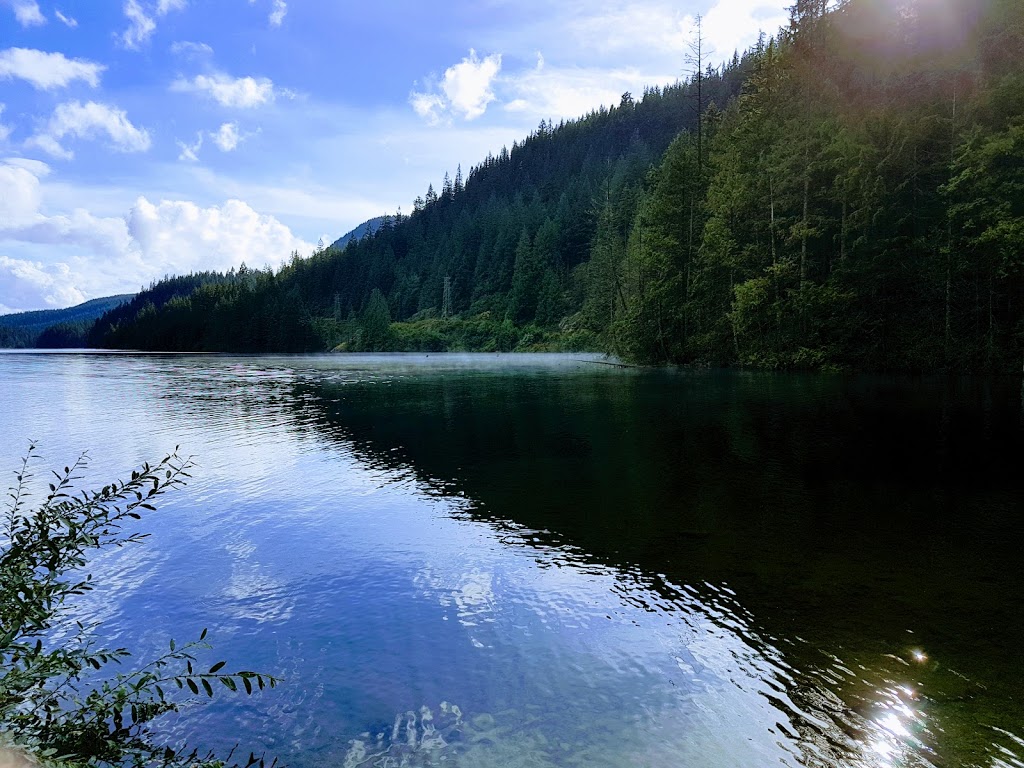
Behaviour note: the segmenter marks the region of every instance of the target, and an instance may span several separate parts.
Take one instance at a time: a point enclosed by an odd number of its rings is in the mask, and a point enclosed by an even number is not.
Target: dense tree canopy
[[[409,216],[387,217],[372,235],[292,261],[277,272],[247,270],[166,280],[96,324],[92,342],[124,348],[220,350],[402,349],[595,347],[639,361],[784,367],[909,370],[1017,371],[1024,353],[1024,102],[1024,5],[1014,0],[849,0],[828,11],[825,0],[796,0],[789,25],[717,70],[710,67],[679,83],[554,127],[545,121],[523,142],[426,192]],[[367,335],[367,324],[386,308],[393,332]]]

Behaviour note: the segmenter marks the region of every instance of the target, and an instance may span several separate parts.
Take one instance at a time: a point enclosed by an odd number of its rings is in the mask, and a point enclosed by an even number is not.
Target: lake
[[[188,487],[170,493],[140,524],[146,543],[97,556],[92,567],[101,586],[76,607],[76,617],[101,622],[101,637],[146,658],[209,627],[212,660],[284,677],[281,687],[248,698],[224,693],[160,727],[167,736],[226,752],[233,745],[278,756],[292,766],[1024,766],[1024,557],[1024,414],[1020,379],[916,378],[626,369],[582,355],[205,356],[0,353],[0,468],[15,470],[31,439],[45,458],[36,468],[62,467],[88,449],[90,485],[99,486],[178,446],[197,463]]]

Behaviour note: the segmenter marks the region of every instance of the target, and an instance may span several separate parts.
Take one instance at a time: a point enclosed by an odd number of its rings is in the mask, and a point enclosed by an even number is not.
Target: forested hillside
[[[371,219],[361,224],[331,244],[331,248],[341,249],[345,248],[351,241],[360,240],[368,236],[373,236],[384,222],[385,218],[384,216]]]
[[[87,341],[87,335],[98,317],[132,298],[130,294],[94,299],[66,309],[29,311],[0,316],[0,348],[26,348],[30,347],[55,348],[84,347]]]
[[[331,348],[339,344],[356,349],[415,344],[437,349],[451,342],[469,348],[507,348],[555,329],[582,306],[582,286],[574,271],[588,260],[599,220],[612,218],[619,234],[625,234],[650,169],[657,164],[675,135],[697,127],[698,97],[695,82],[648,90],[639,100],[624,94],[620,104],[555,127],[544,121],[530,137],[488,158],[464,175],[459,169],[416,200],[411,214],[388,217],[373,235],[350,242],[344,249],[328,248],[304,259],[296,255],[278,272],[244,269],[162,306],[158,300],[138,318],[122,313],[101,320],[95,341],[108,346],[156,349],[255,350],[303,350]],[[753,62],[738,57],[726,68],[701,74],[701,104],[726,104],[738,93]],[[411,338],[387,331],[388,320],[441,318],[453,318],[443,330],[417,324]],[[135,302],[140,310],[151,297],[144,291]],[[152,290],[165,293],[160,283]]]
[[[410,215],[388,218],[374,235],[291,262],[277,273],[241,269],[161,306],[155,301],[97,324],[96,341],[119,347],[206,350],[602,348],[638,361],[841,369],[1019,371],[1024,348],[1024,4],[1017,0],[850,0],[827,12],[827,0],[796,0],[788,27],[718,70],[709,67],[687,81],[558,126],[543,123],[528,139],[427,191]]]
[[[677,140],[652,178],[631,226],[606,326],[609,343],[632,358],[781,367],[828,367],[903,370],[1020,371],[1024,341],[1024,4],[1016,0],[954,0],[883,3],[853,0],[826,14],[824,0],[800,0],[793,9],[791,28],[759,46],[744,93],[712,128],[711,153],[703,163],[687,136]],[[695,226],[679,214],[691,210]]]

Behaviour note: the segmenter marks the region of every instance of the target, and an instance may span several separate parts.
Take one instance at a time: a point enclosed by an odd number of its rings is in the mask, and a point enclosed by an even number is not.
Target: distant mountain
[[[353,240],[358,241],[369,235],[371,236],[375,234],[385,220],[385,216],[380,216],[369,220],[361,224],[340,238],[331,245],[332,248],[343,249]]]
[[[0,347],[17,348],[75,346],[84,340],[84,335],[97,319],[110,310],[132,299],[133,293],[94,299],[66,309],[29,311],[0,316]]]

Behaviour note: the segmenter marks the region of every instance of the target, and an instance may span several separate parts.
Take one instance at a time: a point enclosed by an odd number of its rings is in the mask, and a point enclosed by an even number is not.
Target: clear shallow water
[[[142,526],[154,536],[143,546],[101,556],[93,569],[104,586],[80,607],[83,617],[102,620],[107,639],[150,655],[209,626],[216,659],[286,677],[282,687],[249,699],[225,695],[165,727],[169,735],[224,750],[235,744],[281,756],[291,765],[622,766],[1024,766],[1024,687],[1021,546],[1024,541],[1024,415],[1019,381],[644,372],[554,356],[215,357],[0,353],[0,467],[15,468],[29,438],[56,467],[88,448],[97,485],[179,445],[199,462],[191,485],[166,499]]]

